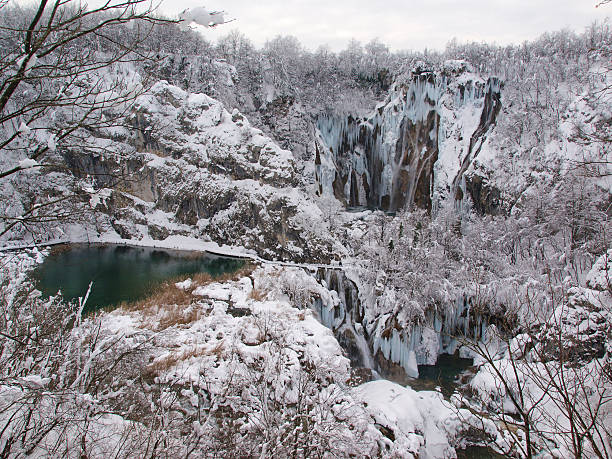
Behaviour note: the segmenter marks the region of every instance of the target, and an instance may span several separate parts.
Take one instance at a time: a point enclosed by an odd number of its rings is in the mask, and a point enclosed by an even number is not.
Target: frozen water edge
[[[293,285],[296,292],[308,290],[318,294],[333,302],[338,296],[316,281],[311,274],[300,268],[265,265],[258,268],[253,274],[253,278],[201,286],[193,291],[195,301],[191,308],[205,307],[207,312],[184,326],[171,327],[158,331],[154,355],[159,362],[172,355],[189,355],[194,342],[200,343],[202,349],[213,349],[223,340],[230,340],[246,357],[259,355],[273,359],[273,347],[268,351],[265,344],[259,344],[257,320],[272,320],[278,325],[277,331],[293,344],[285,349],[298,354],[302,351],[312,356],[312,362],[325,364],[330,362],[335,374],[339,371],[335,382],[360,410],[359,421],[368,424],[367,431],[379,444],[383,444],[402,457],[451,457],[462,422],[455,409],[436,392],[428,391],[417,392],[385,380],[352,388],[343,386],[349,374],[348,360],[343,356],[338,342],[331,331],[317,320],[314,312],[296,307],[284,292],[283,285]],[[139,311],[116,310],[99,316],[103,330],[113,336],[124,336],[127,341],[139,333],[147,333],[146,322]],[[197,384],[200,366],[215,356],[213,352],[186,358],[159,374],[159,383],[178,380],[185,387]],[[210,367],[215,383],[221,386],[231,362],[223,360],[218,367]],[[283,369],[283,381],[293,380],[298,369],[294,355]],[[250,310],[250,314],[234,316],[228,311],[227,301],[230,297],[235,308]],[[266,298],[256,300],[249,295],[254,288],[269,292]],[[283,388],[286,397],[294,397],[294,390],[288,386]],[[154,326],[162,317],[163,312],[152,317]],[[384,431],[393,432],[393,440],[385,436]]]
[[[278,266],[299,267],[311,269],[324,268],[342,268],[339,264],[296,263],[281,261],[269,260],[262,258],[253,250],[238,246],[220,245],[214,242],[200,240],[196,238],[178,235],[170,236],[164,240],[157,240],[149,238],[138,239],[126,239],[110,235],[104,235],[100,237],[86,237],[82,236],[47,241],[40,243],[35,243],[12,245],[7,245],[0,247],[0,252],[49,247],[66,244],[110,244],[184,251],[204,252],[216,255],[237,258],[248,259],[259,263]]]

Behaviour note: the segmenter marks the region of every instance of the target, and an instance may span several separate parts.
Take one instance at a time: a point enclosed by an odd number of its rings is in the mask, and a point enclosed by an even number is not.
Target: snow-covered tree
[[[134,71],[132,63],[146,58],[138,49],[153,27],[167,21],[153,17],[152,5],[145,0],[110,1],[93,8],[74,2],[41,0],[35,6],[23,8],[12,3],[5,3],[0,6],[0,43],[4,52],[0,58],[2,73],[0,80],[0,151],[2,155],[0,178],[4,185],[15,177],[30,173],[42,175],[66,166],[62,156],[68,151],[82,149],[82,140],[92,132],[112,129],[124,123],[124,115],[137,96],[143,92],[146,84]],[[40,226],[74,215],[75,208],[67,208],[65,204],[78,202],[74,190],[43,195],[40,182],[27,202],[3,202],[0,212],[0,236],[12,231],[40,231]],[[19,179],[10,186],[19,187]],[[99,153],[105,153],[101,145]],[[82,185],[80,191],[87,191]]]

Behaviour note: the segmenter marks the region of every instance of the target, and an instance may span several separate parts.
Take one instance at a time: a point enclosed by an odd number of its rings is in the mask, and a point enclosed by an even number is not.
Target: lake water
[[[90,312],[100,308],[115,305],[123,301],[133,301],[147,296],[155,286],[169,279],[204,272],[214,277],[227,273],[235,272],[245,264],[244,260],[208,254],[142,247],[111,245],[72,245],[56,248],[34,272],[32,276],[37,286],[45,296],[55,295],[60,289],[65,299],[75,299],[85,295],[89,283],[93,282],[92,288],[85,310]],[[445,396],[449,397],[457,386],[457,377],[473,364],[471,360],[448,355],[440,355],[436,366],[419,365],[419,378],[411,381],[409,385],[416,390],[434,390],[435,386],[440,386]],[[490,449],[483,447],[470,447],[465,450],[457,450],[459,458],[501,458]]]
[[[500,454],[494,451],[492,448],[480,446],[470,446],[463,450],[457,449],[457,459],[504,459],[506,456]]]
[[[186,276],[203,272],[216,276],[237,270],[245,264],[244,260],[207,254],[151,248],[114,245],[74,245],[55,249],[33,273],[33,277],[38,289],[46,296],[55,295],[60,289],[65,299],[75,299],[85,295],[89,283],[93,282],[92,289],[85,310],[89,312],[103,307],[115,305],[123,301],[133,301],[146,297],[151,291],[153,287],[166,280],[179,276]]]

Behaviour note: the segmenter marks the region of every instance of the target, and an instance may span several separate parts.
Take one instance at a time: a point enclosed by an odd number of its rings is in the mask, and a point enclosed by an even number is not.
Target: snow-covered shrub
[[[0,449],[9,456],[28,455],[78,457],[84,454],[98,456],[112,452],[120,457],[127,457],[141,447],[145,447],[149,437],[149,429],[109,413],[109,405],[100,400],[127,395],[125,388],[139,372],[138,346],[134,341],[125,341],[122,336],[110,336],[101,332],[100,323],[96,318],[81,322],[81,308],[78,303],[67,303],[59,295],[45,300],[25,277],[26,272],[33,268],[41,255],[35,250],[31,253],[10,253],[3,256],[0,272],[1,295],[0,336],[0,423],[4,426],[0,438]]]
[[[562,457],[585,457],[589,455],[610,457],[610,422],[612,418],[612,385],[610,379],[610,357],[609,346],[612,335],[609,292],[582,287],[573,287],[563,296],[551,288],[545,301],[550,307],[542,310],[539,304],[523,300],[522,309],[537,309],[536,313],[528,315],[534,322],[522,325],[523,332],[516,336],[506,333],[496,333],[495,338],[486,342],[467,344],[481,365],[470,386],[473,393],[468,404],[477,409],[487,409],[491,416],[506,424],[508,432],[513,439],[515,453],[524,456],[541,450]],[[604,263],[597,262],[586,279],[596,278]]]

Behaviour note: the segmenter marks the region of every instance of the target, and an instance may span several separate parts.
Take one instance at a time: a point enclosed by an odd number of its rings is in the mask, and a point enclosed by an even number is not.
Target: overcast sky
[[[237,28],[259,46],[277,35],[294,35],[307,47],[314,51],[319,45],[327,44],[336,51],[344,48],[349,40],[354,37],[364,44],[377,37],[393,50],[407,49],[420,50],[427,48],[443,49],[447,42],[455,37],[460,41],[482,41],[500,44],[516,43],[535,38],[545,31],[553,31],[565,28],[581,31],[595,20],[602,20],[612,15],[612,3],[595,9],[596,0],[368,0],[212,0],[208,1],[188,0],[164,0],[160,11],[174,16],[187,7],[204,6],[211,10],[223,10],[237,21],[203,32],[211,41]]]

